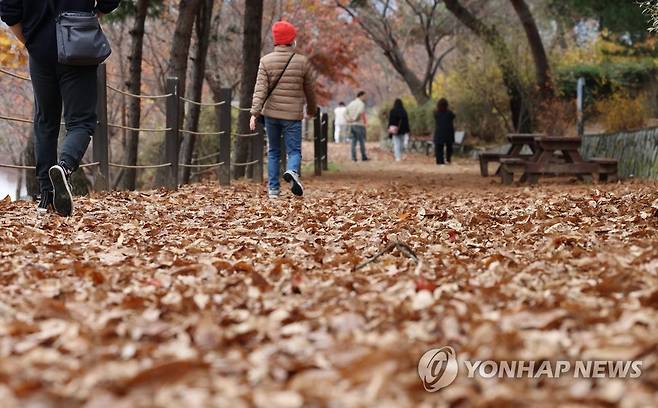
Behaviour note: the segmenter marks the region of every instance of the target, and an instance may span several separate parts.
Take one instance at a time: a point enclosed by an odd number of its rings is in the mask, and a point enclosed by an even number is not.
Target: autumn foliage
[[[0,67],[13,68],[20,67],[26,64],[27,60],[27,55],[23,47],[10,32],[5,29],[0,28]]]
[[[285,1],[286,8],[285,19],[291,21],[299,29],[297,43],[301,52],[308,56],[319,77],[319,82],[316,89],[320,103],[324,104],[331,101],[333,85],[341,83],[355,83],[355,74],[359,57],[367,45],[367,41],[358,28],[352,23],[341,16],[340,11],[334,4],[320,0]]]

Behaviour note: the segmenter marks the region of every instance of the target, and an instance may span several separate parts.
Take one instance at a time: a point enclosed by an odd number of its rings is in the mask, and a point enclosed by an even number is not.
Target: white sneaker
[[[55,209],[58,214],[68,217],[72,215],[73,211],[73,197],[68,179],[71,173],[60,161],[60,164],[53,166],[49,169],[49,177],[54,188],[53,195],[54,193],[53,204]]]
[[[271,199],[278,199],[280,194],[280,192],[276,190],[268,190],[268,198]]]
[[[303,196],[304,192],[303,186],[296,172],[288,170],[284,173],[283,177],[286,182],[291,183],[291,190],[294,195],[299,196]]]

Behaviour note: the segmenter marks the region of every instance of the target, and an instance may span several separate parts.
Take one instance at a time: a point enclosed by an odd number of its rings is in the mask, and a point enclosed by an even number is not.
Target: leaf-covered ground
[[[173,193],[161,191],[102,194],[79,200],[74,218],[37,217],[32,203],[0,201],[0,397],[2,407],[310,407],[513,406],[658,406],[658,221],[651,206],[658,197],[655,184],[634,182],[605,185],[580,184],[570,180],[550,180],[535,188],[499,186],[496,179],[481,179],[470,161],[438,169],[422,156],[395,164],[385,152],[372,152],[372,163],[348,163],[343,147],[331,151],[340,169],[320,178],[307,177],[307,194],[302,200],[285,195],[278,201],[267,200],[263,186],[240,182],[225,190],[212,183],[184,187]],[[640,379],[481,380],[459,376],[453,385],[433,395],[425,392],[416,372],[418,360],[425,350],[450,344],[462,359],[525,360],[642,359],[644,372]],[[361,269],[356,268],[393,242],[405,243],[419,257],[417,264],[407,251],[392,250]]]

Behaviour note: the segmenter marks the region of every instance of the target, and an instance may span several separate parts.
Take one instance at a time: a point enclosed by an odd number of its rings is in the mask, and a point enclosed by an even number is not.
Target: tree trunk
[[[132,49],[129,59],[130,63],[129,70],[129,78],[126,84],[130,93],[137,94],[141,93],[143,49],[143,42],[145,31],[145,22],[150,0],[137,0],[136,9],[136,13],[133,27],[130,32],[132,39]],[[136,166],[138,159],[139,137],[139,132],[131,130],[127,132],[125,144],[125,150],[126,164],[130,166]],[[127,105],[127,123],[128,127],[139,128],[141,120],[141,99],[129,97]],[[129,190],[136,190],[137,169],[125,169],[122,180],[124,189]]]
[[[27,143],[23,151],[22,164],[25,166],[36,166],[35,145],[34,136],[30,135],[27,140]],[[35,199],[39,193],[40,194],[38,183],[36,177],[36,170],[25,170],[26,184],[27,195]]]
[[[430,101],[430,97],[427,92],[427,89],[421,79],[410,69],[400,51],[396,46],[394,49],[384,52],[384,54],[395,69],[406,83],[409,89],[420,107]]]
[[[246,0],[244,20],[243,43],[243,63],[241,77],[241,83],[239,100],[241,108],[250,108],[252,103],[252,98],[258,72],[261,46],[263,8],[263,0]],[[235,162],[240,163],[251,161],[251,149],[253,138],[236,137],[235,142]],[[238,118],[238,133],[243,134],[250,133],[249,126],[250,116],[250,112],[240,110]],[[234,168],[235,178],[239,178],[244,177],[246,168],[243,166],[238,166]]]
[[[192,74],[189,98],[195,101],[201,101],[203,94],[203,87],[210,37],[211,22],[213,10],[214,0],[203,0],[196,21],[196,30],[197,42],[194,59],[193,73]],[[196,136],[192,134],[183,135],[183,143],[181,152],[183,163],[191,164],[193,154],[196,142]],[[193,104],[189,104],[188,108],[187,121],[185,129],[193,132],[197,132],[201,110],[200,106]],[[181,174],[181,182],[185,184],[189,183],[191,171],[190,167],[183,167]]]
[[[541,95],[543,99],[550,98],[553,94],[553,88],[551,80],[550,66],[546,52],[535,20],[525,0],[510,0],[524,28],[532,53],[535,66],[537,84]]]
[[[181,0],[179,4],[179,12],[173,37],[170,58],[170,75],[178,78],[179,82],[178,91],[181,96],[186,94],[187,67],[192,34],[195,19],[199,10],[201,4],[201,0]],[[170,168],[160,168],[156,174],[156,181],[157,185],[164,185],[170,172]],[[179,123],[182,124],[184,117],[184,109],[180,109],[180,114]],[[164,141],[160,149],[160,156],[164,158],[165,144]]]
[[[528,112],[525,106],[524,90],[516,68],[516,62],[506,44],[505,40],[494,27],[486,25],[460,4],[459,0],[444,0],[447,9],[465,26],[471,30],[474,34],[488,45],[493,51],[502,74],[509,98],[510,108],[514,128],[515,132],[529,133],[533,130]]]

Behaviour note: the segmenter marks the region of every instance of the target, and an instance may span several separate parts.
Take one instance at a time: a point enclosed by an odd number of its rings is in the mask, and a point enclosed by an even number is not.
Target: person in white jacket
[[[335,143],[341,143],[341,138],[345,133],[347,126],[347,121],[345,115],[346,111],[346,107],[344,102],[340,102],[338,106],[334,111],[334,139]]]

